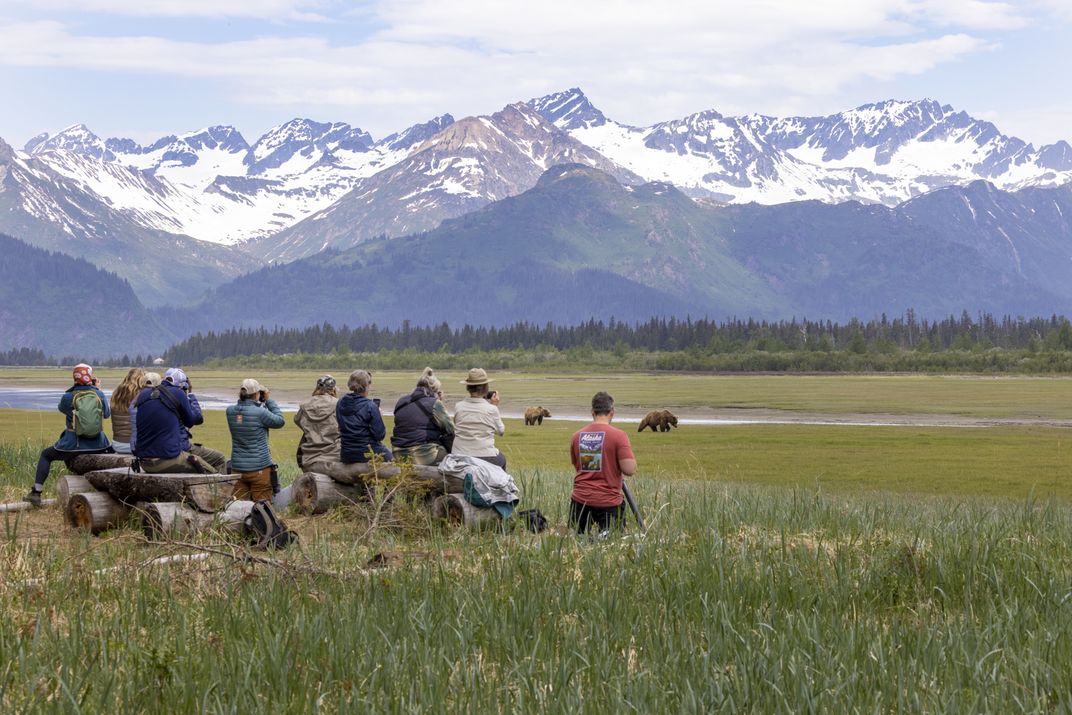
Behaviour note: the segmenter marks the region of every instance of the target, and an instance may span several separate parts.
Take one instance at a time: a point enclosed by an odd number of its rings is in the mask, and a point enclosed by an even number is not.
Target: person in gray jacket
[[[285,426],[285,420],[276,402],[270,398],[270,391],[254,379],[245,379],[241,385],[238,403],[227,408],[226,414],[232,441],[232,472],[238,475],[232,491],[232,498],[243,500],[271,500],[278,489],[278,481],[274,477],[275,470],[268,442],[268,430]]]
[[[303,471],[316,471],[313,465],[318,462],[341,463],[339,426],[336,417],[336,405],[338,401],[336,381],[331,375],[323,375],[318,379],[311,398],[301,404],[293,419],[295,424],[302,430],[297,452],[297,463]]]

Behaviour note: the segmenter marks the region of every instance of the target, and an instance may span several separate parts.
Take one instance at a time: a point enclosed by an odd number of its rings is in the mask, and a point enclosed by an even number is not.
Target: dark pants
[[[600,532],[612,529],[619,529],[623,526],[625,515],[625,503],[612,507],[597,507],[587,505],[571,500],[569,519],[570,526],[576,528],[577,534],[585,534],[590,528],[593,522],[598,525]]]
[[[49,446],[42,451],[36,468],[35,483],[34,487],[35,491],[41,491],[49,475],[52,462],[57,461],[66,460],[82,454],[99,454],[111,451],[111,447],[99,450],[70,452],[57,449],[53,446]]]
[[[368,459],[367,454],[369,450],[382,457],[384,461],[390,461],[394,458],[391,450],[381,443],[377,443],[370,444],[370,445],[360,457],[352,462],[343,462],[346,463],[367,463]]]
[[[477,458],[497,466],[504,470],[506,469],[507,459],[500,451],[495,456],[478,456]]]

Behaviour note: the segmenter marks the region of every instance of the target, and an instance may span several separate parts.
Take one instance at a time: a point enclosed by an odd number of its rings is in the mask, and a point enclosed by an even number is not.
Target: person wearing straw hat
[[[454,417],[455,437],[451,452],[452,454],[476,457],[505,469],[506,465],[506,458],[495,446],[494,435],[504,435],[505,429],[499,410],[500,396],[497,391],[489,390],[491,380],[484,369],[474,368],[469,370],[467,378],[461,382],[467,389],[469,396],[456,404]]]
[[[247,378],[241,383],[238,403],[228,406],[226,413],[228,425],[232,440],[232,473],[236,473],[238,477],[233,486],[232,497],[239,500],[272,500],[278,486],[273,477],[275,468],[268,442],[268,430],[285,426],[285,420],[276,402],[270,398],[270,391],[255,379]]]

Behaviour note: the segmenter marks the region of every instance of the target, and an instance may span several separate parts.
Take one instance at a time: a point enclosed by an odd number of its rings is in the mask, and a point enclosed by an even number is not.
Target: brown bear
[[[657,410],[648,413],[642,420],[637,432],[642,432],[645,428],[650,427],[653,432],[669,432],[672,427],[678,427],[678,419],[668,410]]]
[[[527,408],[524,415],[526,426],[535,425],[542,425],[543,418],[552,416],[548,410],[541,406]]]

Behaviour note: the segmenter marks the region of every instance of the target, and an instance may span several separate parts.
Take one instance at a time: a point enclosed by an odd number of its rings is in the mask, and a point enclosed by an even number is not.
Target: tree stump
[[[61,509],[65,509],[70,497],[76,494],[97,491],[84,476],[78,475],[67,475],[60,478],[57,484],[57,500]]]
[[[131,466],[134,459],[133,455],[113,454],[82,454],[64,461],[68,467],[75,475],[84,475],[89,472],[117,468],[127,468]]]
[[[191,534],[217,527],[229,532],[238,533],[244,532],[245,528],[244,521],[252,509],[254,503],[250,501],[233,501],[224,509],[213,514],[202,512],[178,502],[155,502],[141,505],[141,528],[146,537],[152,539]]]
[[[460,494],[446,494],[438,497],[432,502],[432,514],[434,518],[442,519],[452,526],[465,526],[472,529],[481,529],[490,528],[500,525],[502,521],[501,515],[493,508],[476,507],[468,502]]]
[[[128,519],[131,508],[106,493],[93,491],[71,495],[64,511],[66,520],[69,525],[75,528],[89,531],[95,535],[122,524]]]
[[[222,474],[153,474],[132,472],[128,469],[108,469],[86,473],[86,478],[93,487],[127,503],[148,502],[187,502],[199,510],[208,513],[214,512],[229,502],[235,476]]]
[[[292,488],[292,503],[299,512],[306,514],[322,514],[332,507],[341,504],[353,503],[367,497],[367,488],[364,484],[352,485],[341,483],[325,475],[307,471],[295,481]]]

